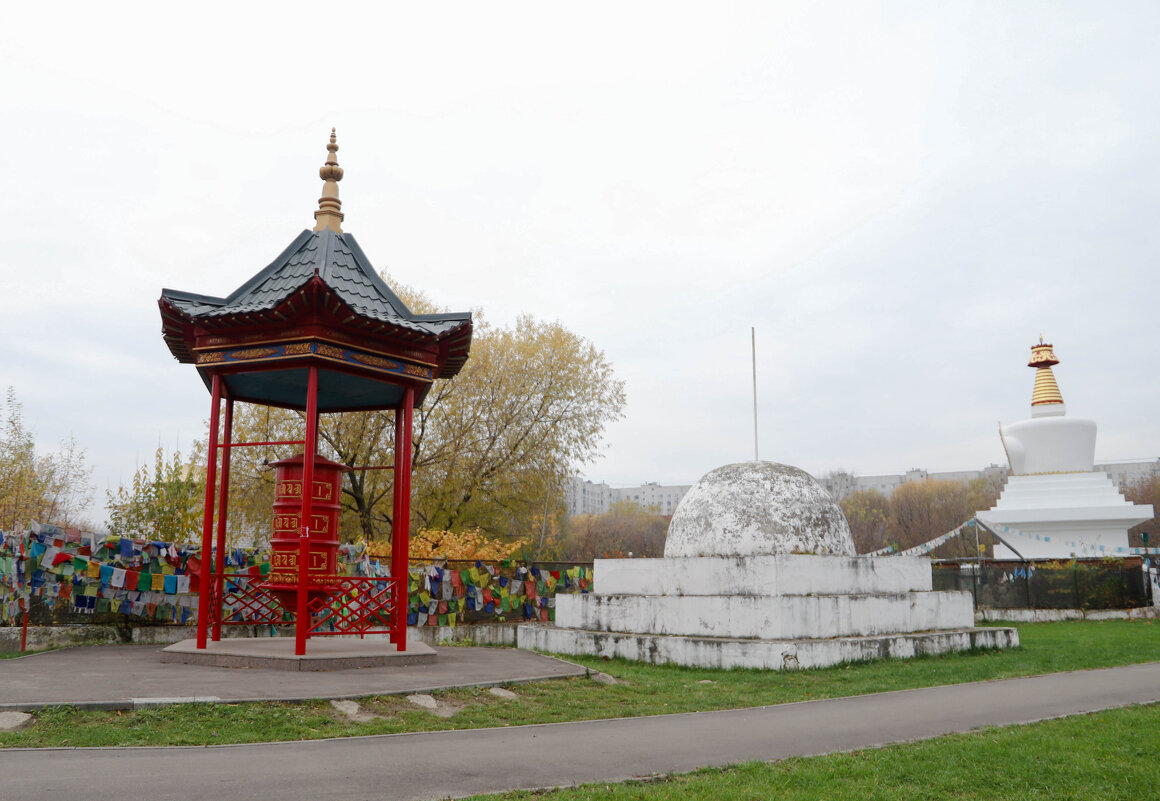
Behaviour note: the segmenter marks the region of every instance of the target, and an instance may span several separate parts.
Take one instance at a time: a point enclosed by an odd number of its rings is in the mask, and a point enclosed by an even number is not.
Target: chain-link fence
[[[971,592],[976,608],[1016,609],[1021,608],[1064,609],[1128,609],[1151,604],[1148,581],[1140,561],[1122,561],[1090,563],[1080,562],[1059,566],[1038,566],[1033,563],[980,563],[971,562],[934,564],[932,587],[936,590],[958,590]]]

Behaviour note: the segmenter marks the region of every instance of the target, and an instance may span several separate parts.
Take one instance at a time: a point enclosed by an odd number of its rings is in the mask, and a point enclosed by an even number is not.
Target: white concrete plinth
[[[698,596],[566,595],[557,596],[556,623],[557,627],[619,633],[645,632],[662,635],[766,639],[818,638],[879,635],[973,626],[973,601],[968,591],[895,594],[738,596],[734,595]]]
[[[859,637],[789,640],[758,640],[615,633],[563,629],[543,624],[525,624],[518,628],[518,643],[520,648],[571,655],[595,655],[612,658],[617,657],[654,664],[670,664],[719,669],[744,668],[775,670],[824,667],[837,664],[886,658],[905,658],[975,649],[1019,647],[1018,632],[1012,628],[967,628],[955,630]]]
[[[590,595],[557,595],[555,625],[523,624],[517,630],[517,647],[558,653],[615,656],[658,664],[669,663],[704,667],[781,669],[787,667],[816,667],[886,657],[904,658],[964,649],[1018,646],[1015,629],[976,629],[970,592],[932,592],[930,560],[923,557],[889,557],[879,558],[779,553],[747,556],[719,556],[621,560],[596,560],[594,590]]]
[[[1016,550],[999,545],[995,550],[995,558],[1066,559],[1075,556],[1105,556],[1125,553],[1128,546],[1128,528],[1152,518],[1152,506],[1131,504],[1121,495],[1107,474],[1100,472],[1078,472],[1040,475],[1012,475],[995,507],[977,516]]]
[[[872,593],[895,594],[932,590],[930,560],[924,557],[893,557],[889,559],[799,554],[779,554],[766,556],[638,559],[603,559],[596,570],[593,591],[600,595],[670,595],[703,596],[719,595],[726,586],[731,595],[757,596],[827,594],[839,586],[845,592],[863,594]]]

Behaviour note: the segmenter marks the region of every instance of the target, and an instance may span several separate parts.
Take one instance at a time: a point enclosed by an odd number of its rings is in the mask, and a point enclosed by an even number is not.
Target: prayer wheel
[[[294,611],[299,587],[299,572],[304,454],[273,463],[277,483],[273,508],[273,535],[271,541],[271,570],[263,588],[273,594],[286,609]],[[312,598],[330,596],[335,590],[329,578],[337,574],[338,533],[341,510],[340,495],[344,465],[319,456],[314,459],[313,478],[309,504],[309,560],[307,572],[308,592]]]

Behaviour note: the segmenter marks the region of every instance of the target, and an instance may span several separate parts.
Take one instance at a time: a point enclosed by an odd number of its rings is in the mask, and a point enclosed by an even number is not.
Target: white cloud
[[[326,133],[338,126],[346,223],[377,266],[452,308],[482,307],[500,323],[522,312],[560,320],[604,349],[629,383],[628,417],[608,430],[608,454],[587,472],[615,483],[684,482],[752,451],[749,327],[758,328],[761,455],[820,471],[841,466],[858,472],[978,466],[1003,459],[993,425],[1024,416],[1032,379],[1023,357],[1040,331],[1055,342],[1063,363],[1056,371],[1071,412],[1099,421],[1101,459],[1160,453],[1153,304],[1157,286],[1157,57],[1150,41],[1160,19],[1152,4],[821,4],[803,3],[386,6],[74,4],[63,14],[31,3],[9,10],[0,40],[2,212],[0,330],[8,347],[0,382],[14,385],[46,446],[72,431],[88,449],[102,485],[127,477],[160,441],[188,446],[208,412],[208,398],[194,370],[174,363],[160,338],[156,301],[162,286],[224,295],[266,264],[313,218]]]

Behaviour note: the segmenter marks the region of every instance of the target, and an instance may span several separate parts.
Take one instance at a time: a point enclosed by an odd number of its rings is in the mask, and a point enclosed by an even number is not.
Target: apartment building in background
[[[845,472],[835,473],[817,478],[838,501],[855,491],[874,490],[888,496],[898,487],[908,482],[928,479],[953,481],[965,483],[981,478],[1004,483],[1009,472],[1008,466],[993,464],[978,470],[930,472],[920,468],[913,468],[903,473],[856,475]],[[1094,471],[1107,473],[1121,493],[1135,482],[1160,476],[1160,457],[1098,463],[1094,464]]]
[[[652,509],[664,516],[671,516],[682,498],[693,485],[661,485],[655,482],[648,482],[642,485],[614,488],[603,482],[597,483],[576,476],[571,479],[567,491],[567,513],[571,516],[583,514],[602,514],[608,512],[614,503],[628,501],[644,509]]]
[[[663,485],[653,482],[627,487],[612,487],[604,482],[596,483],[574,475],[566,488],[567,515],[604,514],[618,501],[628,501],[644,509],[653,508],[661,515],[670,516],[692,485]],[[842,472],[816,478],[838,501],[855,491],[872,489],[888,496],[898,487],[908,482],[928,479],[954,481],[965,483],[981,478],[991,480],[1001,485],[1005,481],[1009,471],[1006,465],[991,464],[982,469],[932,472],[917,467],[901,473],[858,475]],[[1160,476],[1160,457],[1096,463],[1093,470],[1107,473],[1121,492],[1136,482]]]

